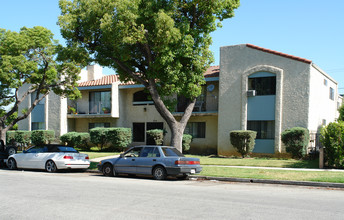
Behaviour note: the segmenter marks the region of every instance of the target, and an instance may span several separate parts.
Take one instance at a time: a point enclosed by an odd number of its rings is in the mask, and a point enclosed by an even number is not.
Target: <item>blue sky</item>
[[[344,20],[344,0],[331,0],[327,1],[319,0],[242,0],[241,5],[236,11],[234,18],[225,20],[221,29],[219,29],[212,34],[213,42],[211,49],[214,52],[215,60],[214,66],[219,64],[219,48],[222,46],[249,43],[266,48],[312,60],[317,65],[324,70],[338,82],[340,88],[344,88],[344,30],[343,26]],[[44,26],[49,29],[55,34],[55,38],[63,42],[63,39],[60,34],[59,28],[56,24],[60,11],[58,7],[58,0],[0,0],[0,28],[8,29],[14,31],[18,31],[22,27]],[[344,94],[344,89],[340,89],[339,92]],[[104,70],[105,73],[110,70]]]

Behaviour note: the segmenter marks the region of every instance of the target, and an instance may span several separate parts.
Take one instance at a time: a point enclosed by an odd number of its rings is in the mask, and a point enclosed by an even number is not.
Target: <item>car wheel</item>
[[[7,148],[7,152],[9,156],[10,155],[16,154],[17,151],[15,147],[11,147]]]
[[[10,170],[14,170],[18,168],[17,167],[15,159],[12,158],[8,159],[7,165],[8,163],[8,167]]]
[[[112,172],[114,172],[112,168],[112,165],[108,163],[103,166],[103,170],[102,171],[105,176],[107,176],[111,177],[115,174]]]
[[[167,175],[165,168],[161,166],[158,166],[154,168],[153,171],[153,176],[155,180],[162,180],[166,179]]]
[[[177,179],[182,180],[186,180],[188,177],[188,175],[184,174],[181,176],[177,176]]]
[[[57,168],[55,163],[51,160],[50,160],[46,162],[46,164],[45,168],[47,172],[52,172],[52,173],[57,171]]]

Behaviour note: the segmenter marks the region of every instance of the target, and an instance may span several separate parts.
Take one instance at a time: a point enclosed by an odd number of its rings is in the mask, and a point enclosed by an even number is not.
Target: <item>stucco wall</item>
[[[311,69],[310,82],[311,80],[310,93],[309,120],[309,124],[308,129],[312,132],[320,132],[319,128],[323,125],[323,122],[329,123],[334,121],[338,115],[337,106],[338,98],[338,86],[336,81],[335,81],[325,73],[317,66],[312,66]],[[330,88],[333,88],[334,92],[334,100],[330,100]],[[326,83],[324,82],[326,79]]]
[[[280,145],[279,133],[284,130],[296,126],[307,127],[308,123],[309,89],[309,79],[310,65],[302,62],[247,47],[246,45],[238,45],[234,46],[220,47],[220,76],[219,109],[218,142],[218,153],[222,155],[227,155],[234,152],[234,148],[230,145],[229,134],[230,130],[246,129],[247,105],[246,88],[244,88],[247,77],[243,77],[244,74],[248,75],[254,73],[254,71],[263,71],[275,73],[277,76],[277,82],[280,86],[276,85],[276,106],[275,145]],[[284,151],[280,146],[275,146],[275,150]]]

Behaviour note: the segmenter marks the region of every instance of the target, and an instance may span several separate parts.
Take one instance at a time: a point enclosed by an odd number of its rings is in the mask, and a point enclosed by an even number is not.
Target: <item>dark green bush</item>
[[[90,134],[85,132],[69,132],[65,134],[61,136],[60,135],[60,139],[63,144],[67,144],[67,145],[79,148],[82,150],[88,150],[90,149],[90,145],[89,147],[88,142],[90,142]]]
[[[23,149],[29,145],[31,141],[31,131],[18,130],[16,131],[15,132],[15,142],[17,142],[20,146]]]
[[[163,143],[164,134],[163,136],[164,131],[160,129],[152,129],[154,130],[149,130],[145,133],[147,133],[147,138],[152,139],[156,146],[157,145],[162,145]]]
[[[182,148],[183,152],[186,152],[190,150],[190,144],[192,141],[192,137],[193,139],[192,135],[188,134],[183,134],[182,143]]]
[[[7,131],[6,134],[6,144],[9,145],[14,145],[15,143],[15,136],[16,132],[15,134],[16,131]]]
[[[320,140],[324,147],[324,153],[325,159],[330,167],[343,168],[344,168],[344,161],[343,163],[344,155],[344,122],[342,121],[337,121],[339,122],[335,122],[329,123],[326,127],[322,127]]]
[[[247,155],[252,152],[253,149],[255,144],[255,140],[257,132],[256,131],[244,130],[234,130],[230,132],[230,139],[231,143],[236,150],[241,154],[243,158]]]
[[[286,152],[291,153],[292,157],[295,158],[300,159],[304,157],[307,153],[307,149],[309,142],[309,133],[308,129],[300,127],[293,127],[295,128],[288,129],[283,132],[282,131],[281,138],[282,142],[285,144],[286,148]]]
[[[31,140],[32,144],[37,145],[48,144],[52,141],[54,140],[55,136],[55,132],[52,130],[35,130],[31,132]]]
[[[109,140],[107,136],[107,128],[98,127],[96,128],[90,129],[90,140],[91,142],[101,148],[99,149],[102,150],[103,150],[103,148],[108,141],[109,143]]]
[[[131,129],[129,128],[123,128],[120,127],[116,128],[107,128],[107,132],[106,130],[108,140],[112,145],[112,150],[117,151],[122,151],[126,148],[128,147],[132,140],[132,136]]]

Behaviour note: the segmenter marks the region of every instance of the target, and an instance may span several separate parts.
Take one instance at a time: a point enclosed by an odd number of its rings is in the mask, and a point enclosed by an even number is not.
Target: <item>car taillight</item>
[[[84,158],[88,160],[89,158],[89,156],[87,156]]]
[[[175,163],[175,165],[199,165],[200,163],[200,161],[186,161],[176,160]]]
[[[62,158],[67,159],[73,159],[73,156],[65,156]]]

